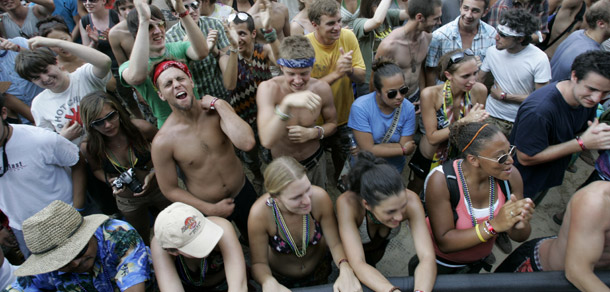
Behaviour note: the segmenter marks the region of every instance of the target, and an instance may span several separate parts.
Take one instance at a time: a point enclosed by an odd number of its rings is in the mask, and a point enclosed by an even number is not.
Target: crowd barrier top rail
[[[553,271],[551,272],[513,273],[493,273],[471,274],[447,275],[438,275],[434,287],[434,292],[489,291],[500,292],[505,291],[532,292],[551,291],[555,292],[572,291],[580,291],[565,278],[563,271]],[[413,291],[413,277],[393,277],[389,278],[390,282],[403,291]],[[304,292],[333,292],[332,284],[293,289],[293,291]],[[605,285],[610,286],[610,271],[596,271],[595,273],[602,281]],[[363,291],[373,291],[366,287],[363,285]]]

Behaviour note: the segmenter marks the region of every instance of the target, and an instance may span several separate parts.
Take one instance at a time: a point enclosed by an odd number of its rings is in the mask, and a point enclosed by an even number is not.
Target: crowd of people
[[[335,291],[400,291],[376,267],[402,228],[408,227],[416,255],[405,260],[416,291],[432,291],[438,274],[492,272],[494,244],[508,256],[494,272],[565,271],[566,279],[581,291],[610,291],[593,271],[610,267],[610,102],[610,0],[199,0],[115,0],[31,0],[4,0],[0,2],[0,148],[0,287],[6,291],[276,291],[332,283]],[[562,185],[565,171],[574,171],[579,156],[595,169],[553,221],[561,225],[557,236],[531,239],[533,215],[550,188]],[[524,243],[513,249],[511,241]]]

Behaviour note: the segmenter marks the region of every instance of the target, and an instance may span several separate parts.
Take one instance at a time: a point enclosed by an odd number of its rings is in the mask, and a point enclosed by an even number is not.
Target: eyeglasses
[[[88,241],[84,248],[69,262],[61,268],[59,269],[63,269],[65,268],[72,262],[84,256],[87,252],[89,248],[89,241]]]
[[[199,3],[196,1],[194,1],[189,4],[184,4],[185,9],[188,10],[189,10],[190,7],[193,11],[197,11],[199,7]]]
[[[229,23],[230,22],[233,22],[237,16],[241,21],[247,21],[249,17],[250,16],[246,13],[242,12],[237,12],[239,13],[234,13],[229,15],[227,19]]]
[[[104,117],[100,119],[95,120],[90,123],[91,127],[96,128],[100,128],[104,126],[106,121],[111,122],[113,122],[117,120],[119,116],[118,115],[117,111],[113,111],[109,113]]]
[[[81,2],[85,3],[90,2],[88,3],[92,3],[94,4],[98,2],[100,0],[81,0]]]
[[[461,52],[458,52],[454,54],[450,57],[450,60],[448,65],[447,68],[451,67],[454,64],[456,64],[460,62],[467,56],[474,56],[474,52],[470,49],[467,49]]]
[[[386,94],[389,99],[394,99],[397,95],[399,91],[400,93],[400,94],[404,96],[408,93],[409,89],[410,88],[406,85],[403,86],[397,90],[396,89],[392,89],[387,91]]]
[[[149,31],[153,31],[156,28],[165,28],[165,23],[164,21],[160,21],[156,22],[151,21],[149,25]]]
[[[516,146],[512,145],[511,145],[508,153],[502,155],[497,158],[490,158],[482,156],[478,156],[476,157],[482,158],[502,164],[506,162],[508,160],[509,156],[511,157],[515,154]]]

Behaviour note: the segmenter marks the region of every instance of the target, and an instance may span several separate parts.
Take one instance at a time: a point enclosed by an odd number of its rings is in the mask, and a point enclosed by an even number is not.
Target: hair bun
[[[373,61],[372,68],[373,71],[377,71],[378,69],[390,64],[397,65],[397,64],[393,59],[386,57],[379,57]]]

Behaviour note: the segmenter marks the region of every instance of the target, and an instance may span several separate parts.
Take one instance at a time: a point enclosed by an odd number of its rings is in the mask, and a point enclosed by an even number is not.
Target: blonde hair
[[[292,157],[284,156],[273,160],[266,168],[264,174],[264,185],[266,189],[272,197],[276,197],[285,189],[287,185],[301,178],[306,175],[305,167]]]

